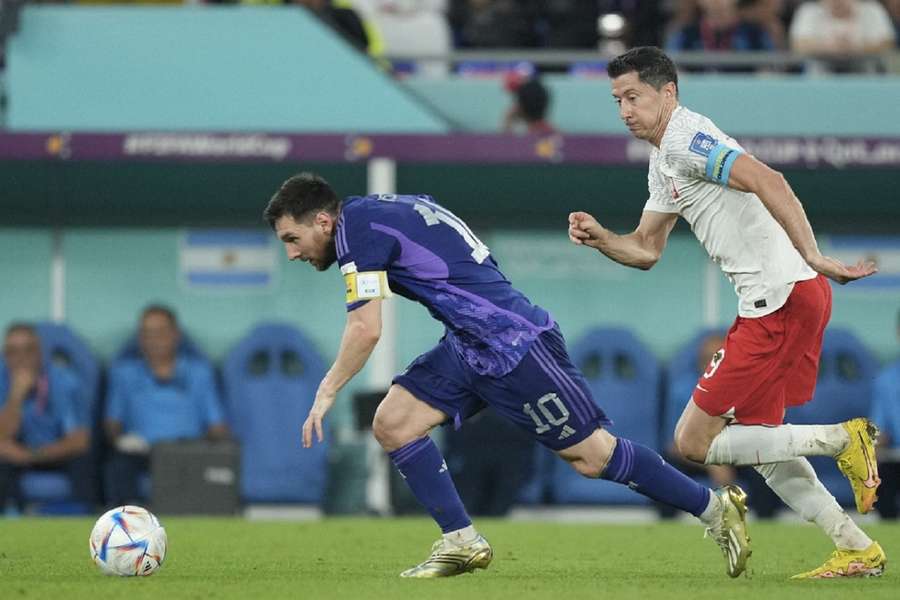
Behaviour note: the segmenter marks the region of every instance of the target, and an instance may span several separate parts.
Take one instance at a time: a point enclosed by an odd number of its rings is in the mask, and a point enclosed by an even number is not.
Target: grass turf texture
[[[24,519],[0,521],[0,599],[41,598],[68,600],[111,598],[196,599],[359,598],[491,598],[663,598],[667,600],[736,597],[818,600],[859,597],[871,600],[900,598],[900,525],[873,525],[865,528],[881,544],[890,559],[885,575],[879,579],[788,582],[790,575],[818,566],[833,550],[825,536],[812,526],[751,522],[753,549],[750,578],[729,579],[724,572],[724,560],[712,540],[702,538],[702,527],[679,523],[628,525],[537,523],[479,519],[476,524],[494,545],[495,559],[489,570],[445,580],[402,580],[397,573],[425,558],[438,532],[431,522],[423,519],[334,519],[317,522],[250,522],[239,519],[162,518],[169,537],[169,553],[161,571],[148,578],[103,577],[89,559],[88,540],[92,519]]]

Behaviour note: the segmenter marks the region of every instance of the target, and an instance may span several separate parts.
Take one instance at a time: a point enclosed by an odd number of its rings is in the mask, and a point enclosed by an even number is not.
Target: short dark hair
[[[30,322],[22,321],[17,321],[9,324],[5,332],[5,337],[7,337],[14,333],[21,332],[27,333],[35,337],[39,337],[36,326]]]
[[[615,78],[633,71],[637,73],[640,81],[652,86],[659,91],[666,83],[671,82],[675,84],[677,94],[678,78],[676,67],[670,58],[659,48],[651,46],[642,46],[633,48],[618,56],[608,63],[607,72],[610,78]]]
[[[517,100],[522,115],[529,121],[538,121],[544,119],[550,103],[550,97],[548,91],[542,83],[537,79],[532,79],[522,84],[516,91]]]
[[[142,311],[140,319],[142,323],[146,317],[151,314],[160,314],[166,317],[174,328],[178,329],[179,325],[177,316],[173,308],[160,303],[154,303],[146,306]]]
[[[264,211],[264,218],[273,229],[277,220],[283,216],[289,215],[299,222],[305,219],[315,212],[324,211],[336,216],[340,205],[340,199],[325,179],[315,173],[303,172],[286,180],[272,197]]]

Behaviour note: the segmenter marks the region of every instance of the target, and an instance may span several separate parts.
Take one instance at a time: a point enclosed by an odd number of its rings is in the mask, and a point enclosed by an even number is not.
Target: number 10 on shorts
[[[523,410],[534,422],[536,426],[535,433],[539,435],[551,429],[552,426],[559,426],[564,424],[569,418],[569,412],[556,393],[548,393],[536,401],[536,406],[541,415],[538,415],[529,402],[523,405]],[[548,404],[552,404],[556,411],[560,415],[554,415],[554,412]]]

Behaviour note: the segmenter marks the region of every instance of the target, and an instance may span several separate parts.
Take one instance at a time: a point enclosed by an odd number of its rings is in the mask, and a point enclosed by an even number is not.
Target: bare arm
[[[776,171],[749,155],[742,154],[735,161],[730,172],[728,184],[733,189],[756,194],[766,208],[786,232],[792,243],[806,262],[816,271],[842,284],[876,273],[875,264],[862,262],[852,267],[846,267],[838,261],[824,256],[820,253],[811,227],[802,205],[781,173]]]
[[[87,452],[89,445],[89,434],[87,428],[80,428],[72,431],[67,435],[59,440],[41,447],[35,450],[32,455],[32,464],[50,464],[55,463],[78,456]]]
[[[39,374],[29,369],[10,371],[9,376],[9,387],[5,403],[0,409],[0,440],[15,440],[21,426],[23,405],[29,394],[35,387]]]
[[[598,223],[590,214],[582,212],[571,213],[569,217],[569,236],[571,241],[578,245],[585,245],[596,249],[614,261],[624,265],[645,270],[650,269],[659,259],[665,247],[668,237],[678,218],[678,214],[649,211],[644,211],[636,230],[626,235],[615,234]]]
[[[375,299],[348,313],[347,319],[338,354],[333,364],[319,385],[313,406],[303,427],[303,447],[311,447],[314,432],[319,443],[323,438],[322,420],[333,404],[339,391],[365,364],[375,347],[380,337],[382,321],[381,314],[382,299]]]

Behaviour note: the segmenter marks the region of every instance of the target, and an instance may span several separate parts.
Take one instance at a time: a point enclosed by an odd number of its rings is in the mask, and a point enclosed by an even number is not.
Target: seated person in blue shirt
[[[228,436],[211,366],[205,360],[179,353],[180,331],[175,313],[167,307],[154,305],[144,309],[140,320],[138,337],[141,356],[119,360],[110,368],[105,425],[106,434],[115,451],[107,466],[107,500],[114,505],[132,502],[141,497],[138,480],[147,471],[149,449],[157,442],[203,438],[222,439]]]
[[[882,483],[878,492],[879,499],[875,505],[883,519],[896,519],[898,515],[898,500],[900,500],[900,359],[885,367],[876,379],[873,392],[871,420],[876,423],[880,430],[879,442],[880,450],[878,454],[879,462],[879,472],[882,478]],[[897,333],[900,339],[900,312],[898,312]]]
[[[21,505],[19,478],[22,473],[29,470],[57,470],[65,472],[69,476],[74,499],[90,503],[93,492],[90,461],[87,457],[89,446],[88,407],[77,380],[74,375],[59,367],[42,364],[40,342],[34,326],[16,322],[6,330],[3,349],[3,360],[0,364],[0,514],[11,498]]]

